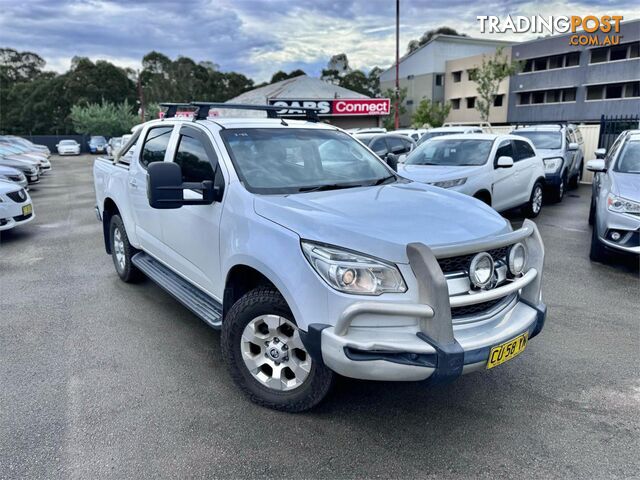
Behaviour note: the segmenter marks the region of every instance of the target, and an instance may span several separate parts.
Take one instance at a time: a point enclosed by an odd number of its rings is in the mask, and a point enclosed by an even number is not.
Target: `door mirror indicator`
[[[509,168],[513,167],[514,163],[514,161],[512,157],[504,156],[502,156],[497,159],[496,166],[498,168]]]
[[[176,209],[186,205],[207,205],[212,204],[219,195],[219,187],[214,187],[213,182],[209,180],[201,182],[182,182],[182,172],[181,168],[178,164],[171,162],[155,162],[148,165],[148,175],[147,194],[149,203],[152,208],[159,209]],[[202,193],[202,200],[188,199],[184,199],[183,190],[187,189],[200,190]]]

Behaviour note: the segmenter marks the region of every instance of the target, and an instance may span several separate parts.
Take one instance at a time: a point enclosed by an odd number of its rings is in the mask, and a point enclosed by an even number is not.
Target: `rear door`
[[[220,269],[220,234],[219,230],[222,212],[222,201],[207,205],[187,205],[175,210],[160,210],[163,237],[169,258],[167,262],[173,269],[221,301],[222,293],[224,287]],[[167,160],[180,164],[184,182],[200,182],[210,179],[216,185],[224,187],[224,177],[218,161],[219,155],[205,131],[192,125],[183,124],[179,129],[174,147]],[[184,199],[202,199],[201,190],[184,190]]]
[[[150,207],[147,195],[147,168],[150,163],[163,161],[168,151],[173,131],[174,124],[166,125],[150,126],[137,142],[142,144],[134,155],[138,155],[137,161],[131,162],[127,188],[135,222],[136,235],[142,248],[162,260],[163,247],[160,220],[160,211]]]
[[[377,155],[381,158],[384,159],[389,152],[387,144],[384,137],[381,136],[376,138],[370,143],[369,148]]]
[[[505,139],[498,144],[493,160],[493,179],[491,195],[492,195],[492,207],[499,211],[504,210],[516,205],[519,197],[518,186],[518,174],[516,164],[515,154],[511,140]],[[497,160],[500,156],[511,157],[514,161],[514,166],[509,168],[497,168]]]
[[[540,160],[536,155],[535,151],[528,142],[520,140],[513,140],[515,155],[516,155],[514,167],[517,171],[517,175],[518,193],[516,206],[523,204],[529,199],[535,178],[536,172],[536,167]]]

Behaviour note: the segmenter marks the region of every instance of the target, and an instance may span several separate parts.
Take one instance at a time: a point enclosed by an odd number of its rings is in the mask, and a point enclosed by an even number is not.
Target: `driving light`
[[[543,160],[544,164],[544,169],[545,173],[554,173],[558,171],[562,165],[564,159],[560,158],[548,158]]]
[[[366,295],[379,295],[386,292],[404,293],[407,289],[406,285],[398,269],[395,265],[372,257],[335,247],[302,240],[301,244],[304,255],[314,269],[331,287],[344,293]]]
[[[619,213],[625,213],[637,215],[640,215],[640,203],[639,203],[616,196],[610,193],[607,198],[607,202],[608,210]]]
[[[514,275],[518,275],[522,273],[526,265],[527,253],[525,246],[521,243],[516,243],[510,248],[508,256],[508,261],[509,271]]]
[[[431,183],[431,185],[442,188],[451,188],[457,186],[464,185],[462,184],[466,183],[467,178],[465,177],[466,178],[462,178],[451,180],[435,182]]]
[[[469,277],[472,284],[477,287],[480,288],[487,286],[492,280],[494,272],[494,261],[490,254],[483,252],[474,256],[469,267]]]

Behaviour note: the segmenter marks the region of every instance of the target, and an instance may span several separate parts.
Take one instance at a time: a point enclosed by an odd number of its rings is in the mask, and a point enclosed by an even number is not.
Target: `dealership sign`
[[[319,109],[319,115],[324,116],[359,116],[376,115],[378,116],[390,114],[390,99],[341,99],[319,100],[307,100],[299,99],[291,100],[269,99],[268,104],[283,107],[278,113],[282,115],[288,115],[292,116],[305,114],[303,110],[296,110],[296,108],[315,108]]]

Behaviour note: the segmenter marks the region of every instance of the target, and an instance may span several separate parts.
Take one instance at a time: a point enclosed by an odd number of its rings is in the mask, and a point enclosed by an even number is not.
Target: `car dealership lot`
[[[54,168],[48,179],[30,190],[39,217],[28,225],[1,235],[0,253],[0,478],[28,477],[255,477],[268,476],[331,477],[492,477],[499,476],[574,477],[634,476],[640,466],[640,379],[637,372],[640,341],[637,310],[639,289],[638,272],[631,259],[619,258],[609,266],[589,262],[590,231],[587,224],[590,189],[584,185],[558,205],[546,205],[536,220],[546,245],[544,297],[550,311],[544,331],[519,358],[490,371],[467,376],[448,386],[430,388],[418,383],[394,384],[342,380],[316,411],[294,415],[267,410],[250,403],[234,386],[221,361],[218,335],[150,281],[134,286],[122,284],[104,250],[100,226],[92,212],[95,200],[91,178],[92,156],[53,158]]]

